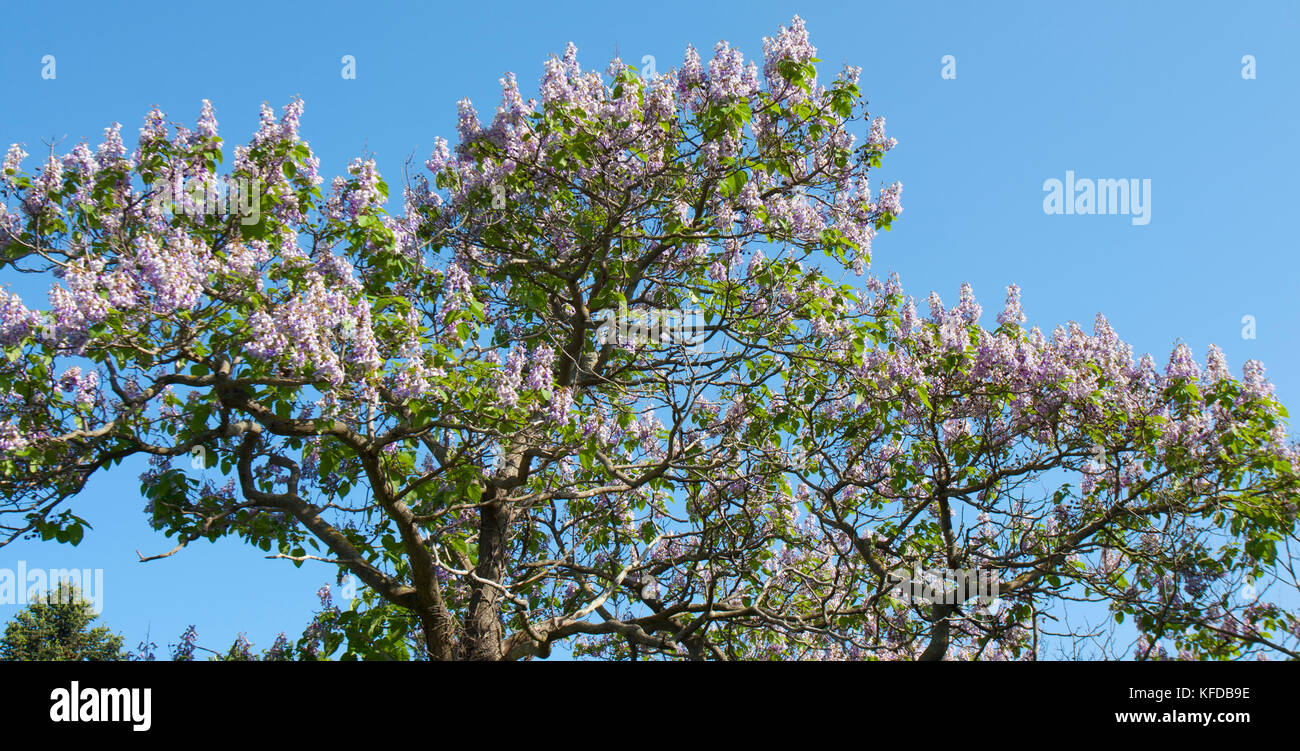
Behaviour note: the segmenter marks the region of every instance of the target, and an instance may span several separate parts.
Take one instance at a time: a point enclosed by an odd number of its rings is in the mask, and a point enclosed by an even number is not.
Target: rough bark
[[[512,514],[510,507],[500,502],[489,502],[480,509],[479,560],[474,570],[476,579],[472,585],[465,626],[467,644],[465,659],[480,661],[496,661],[502,659],[504,648],[504,630],[500,615],[501,591],[496,585],[501,582],[507,566],[509,547],[509,530]]]

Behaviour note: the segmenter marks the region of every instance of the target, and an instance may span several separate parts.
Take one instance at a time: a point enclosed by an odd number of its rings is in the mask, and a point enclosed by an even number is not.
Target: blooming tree
[[[932,293],[925,318],[894,278],[846,284],[845,273],[865,274],[874,236],[901,214],[901,186],[868,183],[895,142],[866,110],[855,67],[820,81],[815,51],[799,18],[764,42],[762,65],[721,41],[707,63],[690,47],[679,69],[648,77],[614,59],[603,73],[580,68],[574,47],[547,62],[536,100],[525,100],[511,74],[490,124],[462,100],[455,146],[439,138],[424,172],[406,179],[401,216],[386,211],[389,188],[371,159],[358,159],[326,189],[299,125],[302,102],[262,112],[261,127],[222,175],[225,152],[208,102],[193,132],[152,111],[131,154],[114,125],[96,150],[83,144],[27,173],[16,145],[1,166],[0,261],[9,270],[53,274],[47,311],[0,292],[0,526],[8,541],[32,535],[78,543],[85,524],[71,505],[92,475],[141,454],[146,513],[178,546],[231,534],[296,565],[322,560],[366,585],[348,611],[332,611],[320,639],[352,656],[495,660],[549,656],[553,647],[604,658],[1000,659],[1038,655],[1054,640],[1083,655],[1104,629],[1136,628],[1138,657],[1231,657],[1266,652],[1297,657],[1298,618],[1262,594],[1292,591],[1297,479],[1279,405],[1256,362],[1235,380],[1215,348],[1202,370],[1181,345],[1165,367],[1134,355],[1099,316],[1091,336],[1077,326],[1026,331],[1015,286],[991,330],[968,286],[950,310]],[[997,601],[966,585],[927,599],[906,596],[898,572],[977,570],[997,578]],[[698,315],[697,336],[643,323],[648,310]],[[599,331],[602,311],[634,319],[612,338]],[[1084,625],[1062,618],[1076,600],[1101,617]],[[1260,582],[1253,598],[1240,597],[1242,578]]]

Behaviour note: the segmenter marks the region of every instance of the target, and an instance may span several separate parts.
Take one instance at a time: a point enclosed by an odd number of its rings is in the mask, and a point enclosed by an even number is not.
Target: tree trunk
[[[479,539],[479,561],[474,571],[479,581],[472,582],[465,628],[467,642],[465,656],[467,660],[496,661],[503,657],[504,631],[500,613],[501,592],[497,587],[484,582],[500,583],[506,568],[509,546],[509,527],[512,516],[511,507],[492,501],[481,508]]]
[[[954,609],[948,605],[934,605],[934,612],[935,619],[931,632],[931,636],[929,644],[917,661],[940,661],[944,659],[950,642],[950,625],[948,619]]]
[[[449,616],[445,611],[441,612],[431,608],[424,608],[416,613],[424,633],[425,644],[429,659],[433,661],[451,661],[456,658],[453,649],[454,639],[454,630]]]

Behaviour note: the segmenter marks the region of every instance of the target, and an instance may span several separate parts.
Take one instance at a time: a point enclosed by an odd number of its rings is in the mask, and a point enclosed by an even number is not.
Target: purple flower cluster
[[[522,382],[522,371],[527,358],[517,349],[512,349],[508,355],[506,363],[499,373],[496,391],[497,402],[504,408],[514,407],[518,402],[519,398],[518,391]]]
[[[9,456],[28,447],[30,441],[14,424],[7,422],[0,422],[0,456]]]
[[[882,151],[889,151],[897,145],[897,139],[885,136],[885,118],[878,117],[873,120],[868,137],[868,145],[872,146]]]
[[[71,366],[56,380],[56,388],[61,391],[75,394],[75,403],[80,406],[92,406],[97,403],[99,392],[99,377],[98,372],[93,370],[84,373],[79,366]]]
[[[27,309],[18,295],[0,289],[0,345],[7,347],[14,346],[28,337],[41,324],[41,317],[39,313]]]
[[[880,192],[878,203],[881,211],[896,216],[902,213],[901,199],[902,185],[900,182],[895,182]]]
[[[1017,325],[1024,319],[1016,286],[1008,287],[1007,306],[998,321],[1004,325],[994,332],[978,326],[980,308],[968,285],[963,285],[961,303],[948,311],[937,294],[930,294],[931,317],[918,322],[909,300],[902,305],[894,343],[886,350],[869,351],[853,373],[868,391],[897,394],[912,406],[904,408],[906,420],[923,420],[930,411],[913,397],[918,387],[949,393],[978,394],[994,389],[1015,395],[1005,404],[973,399],[943,424],[946,441],[957,436],[958,417],[992,421],[996,428],[987,440],[997,440],[998,432],[1019,434],[1042,443],[1056,441],[1065,423],[1087,436],[1085,426],[1121,424],[1158,426],[1157,448],[1170,455],[1215,457],[1223,436],[1233,434],[1249,413],[1235,413],[1208,396],[1203,402],[1181,407],[1169,401],[1168,386],[1190,381],[1200,383],[1202,388],[1233,388],[1221,350],[1210,348],[1204,373],[1185,344],[1177,345],[1162,376],[1149,355],[1135,362],[1131,348],[1119,338],[1104,317],[1098,316],[1091,336],[1074,323],[1056,329],[1049,338],[1035,328],[1026,333]],[[1081,461],[1083,494],[1090,495],[1104,487],[1136,487],[1150,478],[1141,455],[1125,454],[1118,468]],[[1271,385],[1264,379],[1262,366],[1251,360],[1243,369],[1238,404],[1254,404],[1276,414]],[[1265,450],[1296,463],[1300,455],[1282,430],[1274,429]],[[959,356],[961,364],[955,371],[948,363],[952,355]]]
[[[310,373],[335,387],[347,382],[359,383],[365,400],[374,401],[373,381],[385,360],[375,336],[369,301],[358,295],[359,286],[346,259],[323,254],[310,264],[291,240],[281,247],[282,266],[296,269],[301,281],[293,291],[282,289],[266,305],[248,315],[246,352],[254,358],[275,363],[289,373],[305,375]],[[262,248],[250,251],[261,255]]]
[[[567,415],[572,406],[572,393],[570,389],[566,387],[562,387],[555,390],[553,397],[547,406],[545,415],[547,420],[552,423],[563,423],[567,422]]]
[[[202,102],[202,106],[199,118],[197,122],[197,132],[200,137],[207,139],[216,139],[218,136],[218,125],[215,115],[215,111],[210,100],[204,99]]]
[[[530,367],[527,385],[529,389],[539,390],[550,389],[552,382],[552,370],[555,360],[555,352],[549,345],[542,343],[533,348],[530,358]]]
[[[997,322],[1001,325],[1018,326],[1027,320],[1022,307],[1020,296],[1020,288],[1014,284],[1007,286],[1005,305],[1003,311],[997,316]]]
[[[352,220],[376,206],[380,198],[379,185],[380,179],[374,159],[362,160],[356,157],[348,166],[348,171],[353,177],[354,184],[342,191],[342,219]],[[340,185],[336,181],[336,187]]]
[[[0,165],[0,181],[10,184],[12,184],[12,176],[20,172],[22,160],[28,156],[28,152],[23,149],[20,144],[14,143],[9,148],[3,161]]]
[[[764,61],[764,74],[769,82],[783,81],[779,73],[779,66],[781,62],[807,63],[816,57],[817,49],[811,45],[804,21],[797,15],[793,18],[789,28],[781,27],[776,37],[765,37],[763,41]]]

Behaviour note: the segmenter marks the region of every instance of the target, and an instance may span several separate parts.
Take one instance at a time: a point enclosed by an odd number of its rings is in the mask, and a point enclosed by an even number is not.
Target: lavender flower
[[[543,342],[533,349],[530,359],[530,368],[527,387],[531,389],[541,390],[550,388],[552,381],[552,369],[555,359],[554,350]]]
[[[1001,325],[1018,326],[1027,320],[1021,304],[1020,289],[1017,284],[1011,284],[1006,288],[1007,292],[1004,310],[997,316],[997,322]]]

